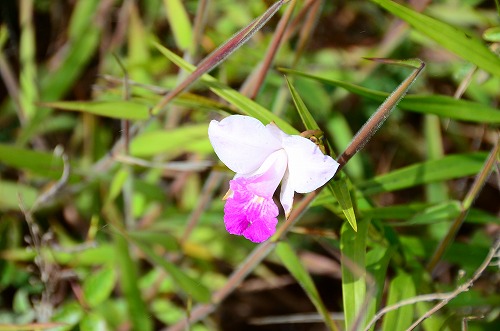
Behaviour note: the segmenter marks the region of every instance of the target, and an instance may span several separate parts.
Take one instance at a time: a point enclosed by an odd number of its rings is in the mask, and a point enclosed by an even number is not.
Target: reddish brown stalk
[[[363,126],[354,137],[349,145],[343,153],[339,157],[337,161],[340,163],[339,171],[359,150],[361,150],[382,125],[399,102],[405,95],[407,91],[418,76],[425,66],[425,63],[420,60],[417,60],[420,64],[411,75],[404,80],[389,96]],[[387,63],[396,63],[405,66],[412,66],[403,62],[393,61],[381,59],[371,59],[375,61]]]
[[[246,42],[269,21],[269,20],[279,9],[285,3],[290,0],[281,0],[276,2],[262,15],[238,32],[232,37],[209,55],[198,64],[196,70],[194,71],[184,80],[172,90],[153,108],[152,113],[155,115],[159,113],[161,109],[204,74],[212,70]]]
[[[252,99],[255,99],[260,89],[278,50],[282,43],[284,34],[289,23],[293,12],[295,7],[296,1],[292,0],[285,13],[282,17],[276,29],[274,36],[270,43],[265,56],[261,64],[257,67],[257,71],[251,75],[250,83],[247,92],[243,90],[242,93]]]

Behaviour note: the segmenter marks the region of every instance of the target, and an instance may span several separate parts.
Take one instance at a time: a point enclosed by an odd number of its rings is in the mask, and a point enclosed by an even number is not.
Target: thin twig
[[[439,303],[422,316],[409,327],[406,331],[410,331],[415,329],[421,322],[428,318],[448,303],[452,299],[462,293],[468,291],[472,287],[474,282],[481,276],[484,271],[488,266],[493,258],[497,255],[500,248],[500,240],[497,240],[493,246],[490,250],[485,260],[476,271],[471,279],[467,282],[458,287],[457,289],[450,293],[446,299],[444,299]]]

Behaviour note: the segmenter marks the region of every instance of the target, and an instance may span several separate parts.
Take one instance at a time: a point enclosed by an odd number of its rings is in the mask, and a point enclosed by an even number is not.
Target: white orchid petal
[[[281,204],[284,210],[286,218],[288,218],[291,212],[293,206],[294,192],[294,188],[290,185],[289,176],[289,171],[287,170],[283,178],[281,186],[280,199]]]
[[[217,155],[220,159],[228,168],[237,173],[242,174],[250,173],[258,169],[270,154],[282,148],[281,140],[279,139],[258,120],[251,117],[239,115],[232,115],[224,119],[219,122],[214,120],[209,125],[208,133],[210,141]]]
[[[283,144],[288,156],[289,183],[297,193],[308,193],[320,187],[330,180],[335,174],[338,168],[339,164],[329,156],[324,155],[321,151],[318,146],[308,139],[300,136],[288,136],[283,139]]]

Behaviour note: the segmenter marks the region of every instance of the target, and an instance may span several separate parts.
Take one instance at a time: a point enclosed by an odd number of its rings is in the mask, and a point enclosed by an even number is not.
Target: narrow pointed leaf
[[[378,176],[367,181],[360,183],[358,187],[364,194],[369,195],[412,187],[432,182],[449,180],[477,174],[482,168],[483,164],[487,157],[487,153],[481,152],[475,152],[477,153],[457,154],[447,156],[439,160],[434,160],[411,165],[391,172],[387,174]]]
[[[336,199],[339,203],[344,214],[354,231],[357,231],[357,224],[356,217],[350,193],[345,179],[339,179],[329,183],[329,187]]]
[[[187,50],[192,40],[192,28],[189,19],[189,17],[184,6],[183,1],[177,0],[163,0],[166,11],[167,18],[171,27],[174,38],[178,47],[183,50]]]
[[[369,221],[365,219],[358,223],[358,230],[356,233],[351,227],[346,224],[343,225],[341,230],[340,247],[342,255],[341,265],[342,273],[343,309],[345,316],[345,330],[353,330],[357,319],[360,315],[363,304],[365,301],[367,293],[366,272],[365,268],[366,262],[366,238],[368,231]],[[363,321],[361,324],[364,325]]]
[[[432,39],[441,46],[461,57],[469,61],[486,71],[496,76],[500,76],[500,62],[499,57],[492,52],[488,48],[481,39],[471,33],[467,32],[426,15],[414,11],[393,1],[385,0],[371,0],[408,23],[414,28],[428,37]]]
[[[152,156],[161,153],[173,152],[186,150],[190,145],[204,143],[209,147],[210,146],[207,134],[208,128],[208,124],[201,124],[199,125],[194,125],[177,128],[173,130],[164,130],[150,131],[139,135],[131,142],[130,149],[131,155],[144,157],[147,156]]]
[[[356,217],[354,211],[353,205],[349,191],[347,182],[344,177],[342,179],[333,181],[327,184],[332,195],[337,199],[342,209],[342,211],[354,230],[357,231]],[[286,77],[286,81],[291,93],[292,99],[293,100],[304,125],[309,130],[319,130],[319,127],[314,118],[307,108],[305,104],[295,88]]]
[[[407,95],[397,106],[403,110],[427,114],[434,114],[443,117],[459,120],[483,123],[500,124],[500,112],[495,108],[482,103],[459,99],[442,95]],[[343,88],[353,93],[378,101],[382,101],[389,96],[389,93],[373,90],[357,85],[332,79],[287,69],[281,69],[281,71],[291,74],[313,79],[327,84]]]
[[[415,296],[416,292],[415,285],[411,276],[411,275],[405,273],[401,273],[390,282],[389,293],[387,301],[387,305],[392,305],[398,302]],[[386,314],[382,326],[382,331],[399,330],[406,330],[411,324],[413,320],[413,313],[414,307],[411,305],[407,305]]]
[[[129,101],[91,101],[85,102],[81,101],[61,101],[59,102],[54,102],[44,103],[43,106],[55,108],[63,110],[82,112],[102,116],[113,118],[133,120],[138,120],[147,119],[149,116],[149,109],[147,105]]]

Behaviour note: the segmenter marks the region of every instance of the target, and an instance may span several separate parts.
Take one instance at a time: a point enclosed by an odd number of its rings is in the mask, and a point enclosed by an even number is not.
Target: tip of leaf
[[[364,59],[372,61],[386,64],[390,64],[397,65],[410,68],[415,69],[421,68],[425,66],[425,63],[421,60],[417,58],[402,60],[397,59],[379,58],[364,57]]]

